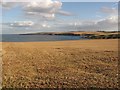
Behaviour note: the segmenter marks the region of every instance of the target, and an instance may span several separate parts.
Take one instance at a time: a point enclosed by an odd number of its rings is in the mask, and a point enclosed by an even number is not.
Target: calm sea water
[[[33,41],[31,42],[40,41],[56,41],[69,40],[78,40],[82,39],[80,40],[85,39],[79,36],[69,36],[55,35],[24,35],[10,34],[5,34],[3,35],[2,36],[2,40],[0,41],[5,42],[29,42]]]

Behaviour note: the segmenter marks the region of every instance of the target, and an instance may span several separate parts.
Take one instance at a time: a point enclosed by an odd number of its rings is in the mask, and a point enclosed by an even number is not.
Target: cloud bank
[[[100,11],[104,13],[110,14],[114,14],[118,13],[118,10],[115,8],[106,7],[102,7]]]
[[[45,0],[33,0],[35,1],[23,2],[2,2],[2,7],[7,9],[11,9],[19,4],[20,5],[22,5],[22,8],[25,14],[32,18],[33,17],[37,16],[38,17],[49,19],[54,19],[56,14],[65,15],[66,16],[73,15],[69,12],[61,10],[62,4],[63,3],[59,1]]]
[[[63,18],[57,18],[57,15],[69,17],[73,16],[75,14],[73,14],[70,12],[69,12],[62,10],[62,2],[58,1],[46,0],[39,0],[39,2],[36,2],[36,0],[34,1],[23,3],[13,3],[7,2],[3,3],[3,8],[10,10],[18,5],[20,5],[22,10],[22,12],[25,18],[29,18],[26,20],[24,20],[20,21],[20,20],[12,22],[13,23],[8,23],[5,25],[4,26],[8,28],[6,29],[12,28],[11,31],[14,29],[24,30],[33,31],[33,32],[37,30],[41,32],[46,31],[80,31],[98,31],[100,30],[105,31],[110,30],[110,31],[114,30],[118,30],[118,20],[117,9],[112,7],[103,7],[98,11],[100,12],[109,15],[106,17],[100,17],[99,19],[95,20],[72,20],[67,19],[63,20]],[[76,9],[78,9],[77,7]]]
[[[30,21],[15,21],[15,22],[10,24],[11,27],[29,27],[34,25],[34,22]]]

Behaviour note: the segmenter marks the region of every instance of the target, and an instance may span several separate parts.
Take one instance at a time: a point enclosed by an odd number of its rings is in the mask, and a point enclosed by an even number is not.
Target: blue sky
[[[110,2],[112,3],[108,2],[104,3],[106,2],[103,2],[99,3],[101,2],[79,2],[81,3],[74,2],[70,2],[72,3],[65,2],[67,3],[63,3],[63,8],[66,12],[67,11],[71,12],[80,18],[85,20],[86,19],[96,19],[96,16],[97,14],[101,16],[101,17],[105,17],[109,14],[103,13],[101,13],[100,10],[102,7],[107,7],[111,8],[114,6],[111,6],[115,3]]]
[[[110,30],[115,30],[119,29],[117,27],[117,9],[118,7],[116,2],[61,2],[57,1],[55,2],[50,0],[46,0],[46,2],[42,2],[44,5],[33,2],[31,3],[17,3],[13,2],[9,3],[4,3],[2,9],[3,13],[2,14],[3,25],[2,23],[3,28],[2,32],[6,34],[12,33],[20,33],[43,32],[47,32],[56,31],[54,32],[61,31],[87,31]]]
[[[120,0],[60,0],[63,2],[118,2]]]

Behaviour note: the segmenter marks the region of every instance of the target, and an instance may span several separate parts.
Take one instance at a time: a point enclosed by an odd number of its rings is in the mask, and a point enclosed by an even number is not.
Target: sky
[[[39,0],[39,2],[35,0],[33,1],[35,2],[3,2],[1,7],[0,5],[0,10],[2,10],[2,14],[0,14],[2,17],[0,20],[2,19],[2,22],[0,26],[2,26],[2,32],[0,33],[7,34],[15,34],[26,33],[45,32],[54,32],[73,31],[117,31],[118,29],[118,3],[116,2],[63,2],[65,1],[61,2],[60,0]]]

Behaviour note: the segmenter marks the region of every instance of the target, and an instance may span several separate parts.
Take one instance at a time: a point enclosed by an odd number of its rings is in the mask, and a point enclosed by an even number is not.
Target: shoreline
[[[120,37],[120,32],[118,31],[71,31],[69,32],[41,32],[35,33],[21,34],[18,35],[51,35],[54,36],[52,35],[61,36],[80,36],[84,38],[91,39],[119,39]]]
[[[24,41],[25,43],[29,42],[33,43],[31,42],[63,42],[76,41],[88,41],[92,40],[90,41],[94,40],[92,41],[103,40],[120,40],[120,39],[116,38],[118,39],[84,39],[72,40],[62,40],[58,41],[60,40],[52,41]],[[0,43],[4,43],[4,41],[0,41]],[[21,41],[17,41],[21,43],[23,42]],[[12,43],[11,40],[10,42]],[[16,41],[15,40],[15,42],[16,42]],[[14,42],[13,41],[13,43],[14,43]]]

